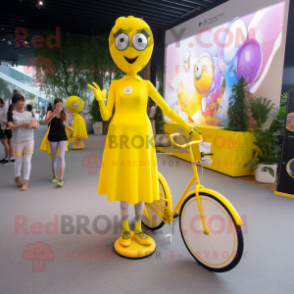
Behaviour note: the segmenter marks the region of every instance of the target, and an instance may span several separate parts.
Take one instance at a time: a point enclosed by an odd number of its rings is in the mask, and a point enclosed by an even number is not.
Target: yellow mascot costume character
[[[88,85],[93,91],[95,97],[99,104],[103,120],[107,121],[111,116],[115,104],[115,113],[110,123],[103,157],[97,194],[108,195],[107,201],[120,201],[122,217],[122,234],[115,244],[115,249],[119,254],[132,258],[137,258],[142,247],[147,249],[145,256],[155,251],[155,241],[141,230],[141,220],[145,203],[151,203],[159,198],[159,192],[157,162],[152,129],[147,113],[148,95],[162,109],[163,113],[176,122],[189,132],[194,132],[193,128],[176,114],[167,104],[150,81],[144,80],[136,74],[148,64],[152,54],[154,43],[152,32],[148,24],[141,19],[131,16],[117,18],[109,37],[109,46],[111,55],[116,65],[126,74],[122,79],[112,81],[108,93],[107,105],[105,106],[104,100],[106,96],[107,90],[100,90],[98,84]],[[128,211],[130,203],[135,206],[135,226],[134,233],[130,231],[128,220]],[[131,250],[136,244],[138,249]]]
[[[84,119],[79,113],[84,107],[84,101],[80,98],[77,96],[70,96],[66,101],[66,106],[68,110],[72,113],[73,113],[73,122],[71,126],[74,130],[73,132],[66,130],[67,131],[67,135],[70,140],[70,142],[75,141],[75,144],[70,148],[73,149],[83,149],[84,147],[83,141],[87,139],[88,137],[85,120]]]

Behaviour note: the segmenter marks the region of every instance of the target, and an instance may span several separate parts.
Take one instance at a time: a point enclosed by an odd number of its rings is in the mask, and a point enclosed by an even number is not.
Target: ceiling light
[[[39,9],[44,5],[43,1],[38,1],[38,4],[35,6]]]
[[[9,46],[10,45],[13,43],[9,40],[7,41]]]

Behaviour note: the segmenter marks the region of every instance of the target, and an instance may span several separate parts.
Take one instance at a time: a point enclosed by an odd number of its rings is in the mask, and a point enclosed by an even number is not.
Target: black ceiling
[[[68,32],[85,35],[89,35],[92,30],[110,30],[118,17],[132,15],[143,18],[150,26],[153,31],[160,30],[166,30],[180,23],[205,12],[229,0],[95,0],[43,0],[43,6],[38,7],[39,0],[1,0],[0,9],[0,61],[17,61],[19,65],[24,63],[28,56],[32,55],[32,49],[20,48],[15,48],[14,43],[14,34],[15,28],[20,27],[28,29],[29,33],[29,38],[37,34],[41,34],[43,30],[50,30],[55,31],[55,27],[60,27],[62,32]]]

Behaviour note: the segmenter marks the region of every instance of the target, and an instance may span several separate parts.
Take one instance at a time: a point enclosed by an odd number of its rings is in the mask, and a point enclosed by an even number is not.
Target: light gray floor
[[[1,249],[0,278],[0,294],[31,294],[132,293],[219,293],[294,293],[293,265],[294,257],[294,200],[277,196],[265,188],[256,186],[238,179],[234,179],[205,169],[202,184],[221,193],[228,198],[247,221],[248,232],[245,232],[245,256],[236,268],[229,272],[220,274],[212,273],[205,270],[194,261],[188,258],[187,251],[181,238],[177,221],[172,244],[163,242],[163,236],[168,233],[168,226],[155,234],[149,232],[157,242],[157,253],[147,259],[137,260],[127,260],[116,256],[112,250],[114,241],[119,237],[120,231],[115,223],[120,217],[119,203],[108,203],[105,196],[98,196],[96,192],[99,175],[99,168],[96,176],[88,175],[87,167],[82,166],[83,157],[93,154],[102,156],[103,150],[98,148],[79,151],[70,151],[66,153],[66,163],[65,184],[61,189],[50,183],[51,175],[50,161],[47,154],[42,154],[38,149],[47,127],[42,125],[35,133],[35,153],[33,157],[33,165],[29,190],[22,192],[14,185],[13,166],[0,166],[0,219]],[[185,162],[167,155],[158,155],[159,169],[167,179],[173,194],[174,201],[178,200],[184,188],[192,175],[191,167]],[[32,261],[24,258],[23,253],[29,245],[39,241],[49,245],[55,256],[52,261],[46,261],[44,272],[33,272]],[[30,228],[35,221],[44,225],[54,220],[54,214],[58,219],[58,234],[45,233],[33,234]],[[86,216],[90,221],[88,228],[90,234],[77,233],[76,221],[78,216]],[[61,219],[66,216],[72,217],[75,231],[70,234],[61,233]],[[17,235],[15,219],[18,215],[27,218],[28,235],[21,231]],[[91,223],[98,215],[110,220],[110,227],[108,231],[105,223],[102,219],[98,225],[100,230],[107,229],[106,233],[96,233]],[[100,141],[102,137],[90,135],[91,140]],[[68,258],[67,253],[72,253],[75,258]],[[0,151],[0,159],[3,155],[2,145]]]

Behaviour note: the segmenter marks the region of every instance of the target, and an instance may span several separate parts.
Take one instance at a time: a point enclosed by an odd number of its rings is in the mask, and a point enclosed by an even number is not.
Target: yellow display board
[[[254,171],[251,171],[251,166],[244,168],[244,164],[248,162],[252,159],[252,149],[255,145],[254,144],[255,137],[249,132],[234,132],[225,130],[221,127],[199,125],[195,124],[195,127],[202,132],[203,140],[204,142],[211,143],[211,151],[214,155],[210,157],[213,161],[213,164],[205,167],[234,177],[246,176],[254,174]],[[172,133],[181,133],[181,137],[180,140],[187,141],[189,137],[188,133],[184,131],[179,125],[173,122],[165,122],[165,133],[171,134]],[[191,162],[188,150],[177,150],[173,147],[161,147],[156,149],[182,159]]]

